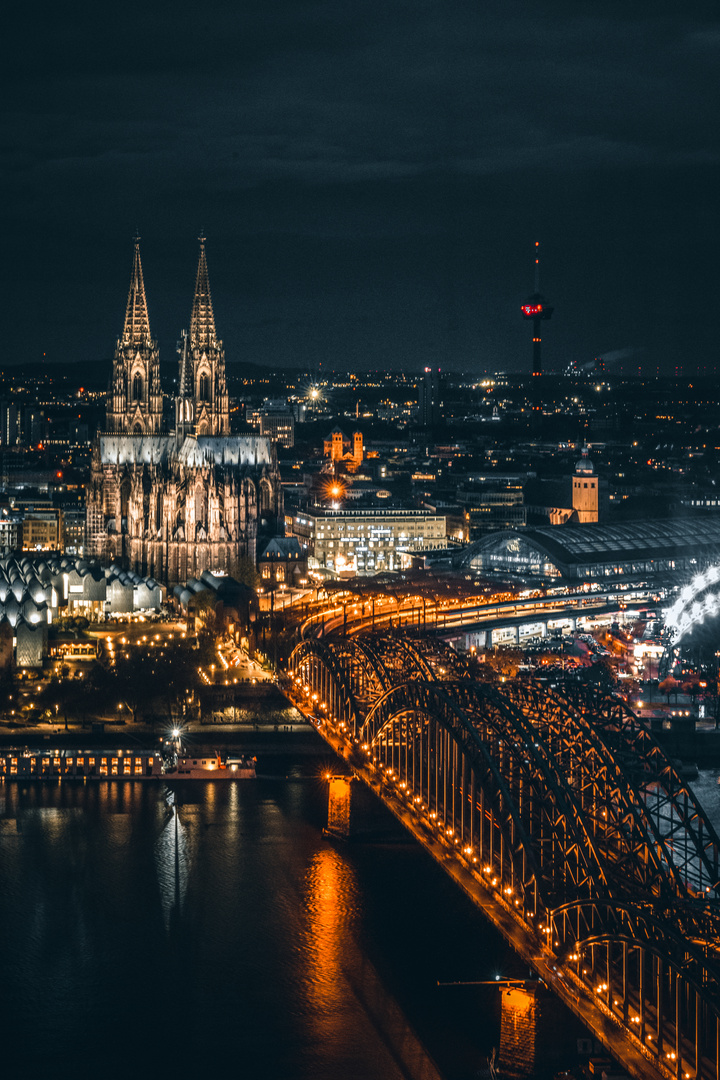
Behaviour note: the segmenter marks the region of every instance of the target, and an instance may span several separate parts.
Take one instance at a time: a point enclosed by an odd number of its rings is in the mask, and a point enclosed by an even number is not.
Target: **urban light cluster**
[[[720,582],[720,565],[714,565],[694,577],[690,584],[681,590],[678,600],[665,612],[665,624],[671,636],[672,643],[675,644],[694,626],[708,618],[715,617],[720,610],[720,591],[705,593],[704,598],[699,599],[702,593],[712,585]]]

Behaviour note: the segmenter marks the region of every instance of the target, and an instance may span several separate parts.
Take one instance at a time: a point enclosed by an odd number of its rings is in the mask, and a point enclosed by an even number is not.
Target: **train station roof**
[[[720,560],[720,513],[698,517],[638,521],[619,524],[593,524],[552,526],[516,531],[505,530],[488,534],[465,549],[461,560],[464,567],[482,571],[508,572],[535,577],[579,579],[650,576],[694,570],[711,562]]]

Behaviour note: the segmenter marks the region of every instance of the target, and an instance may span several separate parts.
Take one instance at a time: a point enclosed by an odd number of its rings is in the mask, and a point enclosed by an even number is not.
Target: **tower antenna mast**
[[[534,248],[534,292],[521,307],[521,312],[524,319],[532,321],[533,325],[533,377],[539,377],[542,373],[541,342],[540,325],[542,320],[549,320],[552,315],[554,308],[547,304],[539,289],[539,252],[540,242],[536,240]]]

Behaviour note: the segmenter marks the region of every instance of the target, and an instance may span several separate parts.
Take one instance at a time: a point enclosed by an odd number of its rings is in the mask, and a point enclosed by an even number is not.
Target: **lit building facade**
[[[284,410],[262,409],[259,415],[259,426],[260,434],[265,437],[285,448],[292,448],[294,444],[294,431],[295,419],[292,410]]]
[[[598,478],[595,474],[593,465],[589,458],[588,447],[583,447],[582,456],[576,467],[572,480],[572,506],[574,513],[573,519],[582,524],[598,522],[599,518],[599,483]]]
[[[151,334],[138,244],[136,240],[124,329],[116,349],[107,404],[106,430],[95,439],[87,498],[85,552],[91,557],[118,563],[141,575],[148,575],[165,584],[178,584],[209,570],[234,574],[241,558],[255,559],[258,524],[264,517],[271,532],[283,506],[282,488],[273,445],[267,437],[230,435],[224,351],[216,333],[204,242],[202,236],[189,333],[182,333],[174,432],[162,432],[162,405],[157,348]]]
[[[324,509],[299,512],[286,521],[286,531],[297,538],[301,545],[308,549],[308,567],[350,574],[372,574],[400,569],[402,552],[446,547],[446,516],[413,510],[395,509],[382,510],[346,510]]]

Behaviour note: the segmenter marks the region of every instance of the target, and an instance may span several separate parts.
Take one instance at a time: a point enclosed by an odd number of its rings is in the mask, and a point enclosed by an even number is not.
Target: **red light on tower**
[[[535,291],[521,306],[522,318],[533,321],[533,376],[538,376],[542,373],[540,322],[551,318],[554,309],[546,303],[545,299],[539,292],[539,242],[535,241]]]

